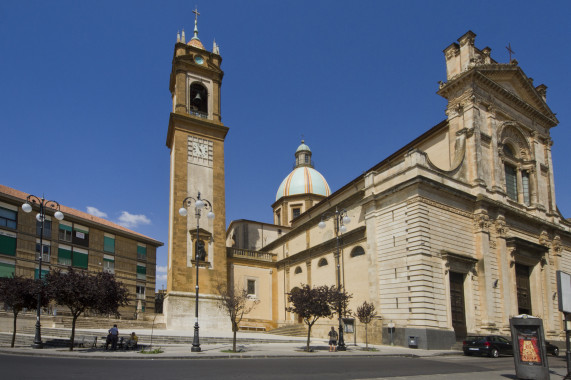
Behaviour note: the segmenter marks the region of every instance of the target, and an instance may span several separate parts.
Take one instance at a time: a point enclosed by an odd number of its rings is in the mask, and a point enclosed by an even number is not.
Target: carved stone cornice
[[[445,274],[448,274],[450,270],[465,274],[470,273],[474,276],[478,276],[476,266],[478,259],[465,255],[442,250],[439,254],[444,263],[445,270]]]
[[[551,246],[554,256],[560,257],[563,250],[563,246],[562,245],[560,236],[556,235],[555,235],[552,241]]]
[[[473,218],[473,214],[471,212],[467,212],[447,205],[443,204],[421,196],[417,196],[407,200],[407,206],[418,202],[430,205],[446,211],[447,211],[469,218]]]

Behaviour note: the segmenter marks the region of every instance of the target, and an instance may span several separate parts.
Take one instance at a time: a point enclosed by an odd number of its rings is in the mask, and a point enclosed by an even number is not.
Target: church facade
[[[223,146],[227,128],[219,122],[221,60],[216,44],[210,54],[194,40],[176,42],[171,83],[173,102],[167,144],[171,150],[171,192],[168,283],[165,314],[168,329],[191,326],[194,288],[193,265],[199,265],[201,322],[208,328],[229,328],[229,324],[215,307],[214,282],[224,281],[245,290],[261,303],[244,320],[243,325],[266,330],[285,325],[303,323],[286,310],[288,292],[302,285],[336,285],[338,281],[353,296],[350,307],[353,311],[364,301],[373,302],[379,314],[372,341],[388,343],[387,325],[394,326],[394,343],[404,345],[408,336],[418,336],[420,348],[436,349],[447,348],[467,334],[482,333],[509,335],[509,318],[522,313],[542,317],[547,339],[562,339],[562,315],[558,310],[556,270],[571,272],[571,223],[563,218],[556,206],[550,131],[559,122],[546,103],[546,85],[535,85],[514,60],[503,64],[492,59],[490,48],[478,49],[475,44],[475,34],[469,31],[444,50],[447,77],[437,92],[448,100],[445,119],[332,194],[324,177],[313,167],[310,148],[303,141],[295,153],[296,166],[280,185],[272,208],[274,225],[246,220],[233,221],[225,232]],[[184,198],[199,192],[214,202],[215,222],[201,221],[199,233],[193,215],[183,219],[175,213]],[[194,240],[207,240],[207,260],[196,264],[192,254]],[[351,221],[337,231],[331,218],[326,216],[345,213]],[[325,319],[313,334],[320,337],[334,322]],[[207,101],[207,111],[197,114],[196,94]],[[208,166],[196,142],[207,145]],[[363,339],[357,321],[356,336],[350,334],[345,340]],[[204,92],[196,91],[197,76]]]

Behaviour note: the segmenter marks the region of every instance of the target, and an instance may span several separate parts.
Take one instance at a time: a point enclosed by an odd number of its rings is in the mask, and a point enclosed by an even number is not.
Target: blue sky
[[[311,148],[316,166],[334,191],[445,118],[445,100],[436,94],[439,80],[446,80],[443,50],[470,29],[477,34],[476,47],[491,47],[494,60],[508,62],[506,46],[510,43],[521,68],[539,84],[546,83],[548,104],[561,122],[552,132],[557,203],[564,216],[571,217],[571,165],[567,164],[566,149],[571,140],[570,76],[568,70],[571,54],[570,2],[564,1],[547,2],[525,1],[395,1],[209,1],[196,1],[199,11],[199,37],[209,51],[214,38],[220,47],[225,75],[222,87],[222,118],[230,130],[225,142],[227,223],[240,218],[272,222],[271,207],[279,184],[290,171],[302,134]],[[156,256],[160,272],[167,265],[169,152],[165,144],[171,102],[168,84],[176,32],[184,28],[189,39],[194,25],[193,3],[186,1],[148,1],[1,1],[0,6],[0,123],[3,164],[0,179],[1,184],[51,199],[71,207],[103,216],[165,243]],[[162,275],[157,282],[158,289],[167,284]]]

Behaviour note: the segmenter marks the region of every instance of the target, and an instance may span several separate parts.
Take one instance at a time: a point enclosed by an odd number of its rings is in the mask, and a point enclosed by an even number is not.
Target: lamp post
[[[26,201],[22,206],[23,211],[27,213],[32,212],[32,207],[31,203],[39,205],[39,212],[36,216],[36,220],[40,223],[40,247],[38,275],[40,282],[41,287],[43,252],[43,234],[46,208],[55,210],[54,217],[58,220],[63,220],[64,216],[60,209],[59,203],[55,201],[46,200],[42,197],[41,199],[33,195],[29,195],[26,200]],[[41,331],[40,316],[42,297],[42,292],[41,289],[38,293],[38,298],[36,315],[35,334],[34,341],[32,347],[39,349],[43,348],[43,345],[41,337]]]
[[[337,281],[338,283],[338,292],[341,293],[340,257],[340,253],[339,234],[347,231],[345,224],[350,223],[350,219],[347,215],[347,211],[344,209],[338,210],[336,206],[335,212],[327,212],[322,214],[320,223],[317,226],[322,229],[326,227],[325,221],[330,218],[334,218],[334,223],[336,238]],[[346,349],[343,336],[342,313],[341,297],[339,297],[338,305],[339,339],[337,350],[341,351],[345,351]]]
[[[195,317],[194,334],[191,352],[201,352],[199,340],[198,308],[199,296],[199,263],[200,257],[199,246],[203,249],[200,245],[199,230],[199,222],[201,214],[201,209],[205,208],[206,210],[210,210],[207,215],[208,219],[212,220],[215,216],[213,212],[211,203],[207,199],[202,199],[199,191],[197,197],[197,198],[190,197],[185,198],[182,203],[182,207],[178,210],[180,215],[186,217],[188,214],[187,208],[191,206],[194,201],[195,213],[197,223],[196,236],[195,255],[196,277],[196,283],[195,288],[196,292],[195,305]]]

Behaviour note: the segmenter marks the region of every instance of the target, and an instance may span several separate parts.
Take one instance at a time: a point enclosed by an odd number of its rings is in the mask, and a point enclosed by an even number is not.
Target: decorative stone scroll
[[[551,246],[554,255],[560,257],[563,250],[563,246],[562,245],[560,236],[556,235],[555,235],[552,242]]]
[[[496,233],[497,233],[499,237],[505,238],[506,237],[509,230],[509,228],[506,223],[505,218],[503,215],[499,215],[496,219],[495,224]]]
[[[485,210],[480,211],[474,215],[474,227],[476,231],[476,232],[480,232],[489,233],[490,222],[490,218]]]

